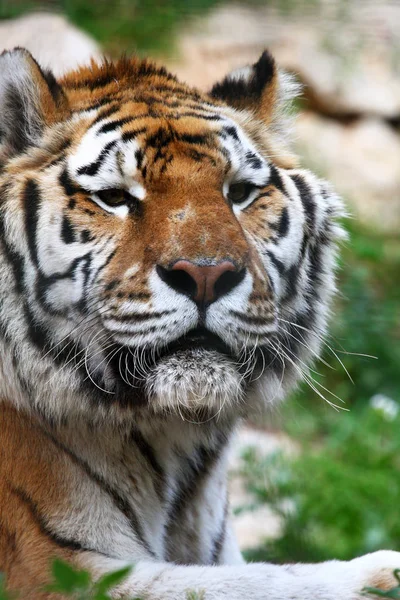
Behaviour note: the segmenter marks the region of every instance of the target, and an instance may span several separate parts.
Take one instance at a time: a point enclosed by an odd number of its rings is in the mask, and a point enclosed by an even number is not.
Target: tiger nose
[[[208,305],[231,291],[244,279],[246,268],[238,269],[233,262],[226,260],[215,265],[211,265],[203,266],[187,260],[179,260],[171,268],[167,268],[157,265],[157,272],[161,279],[177,292],[190,297],[194,302],[200,306]]]

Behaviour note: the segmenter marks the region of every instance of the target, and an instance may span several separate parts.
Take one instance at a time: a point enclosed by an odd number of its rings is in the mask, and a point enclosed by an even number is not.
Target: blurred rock
[[[245,482],[239,472],[241,465],[241,457],[244,451],[249,448],[254,448],[260,458],[279,450],[289,453],[296,452],[295,443],[282,433],[272,433],[246,426],[240,431],[231,449],[230,466],[230,506],[233,511],[247,507],[247,509],[233,516],[233,526],[241,549],[255,548],[259,546],[266,540],[278,537],[281,531],[281,519],[267,506],[254,506],[255,498],[246,489]]]
[[[182,36],[180,47],[181,62],[172,66],[182,78],[203,88],[207,88],[231,70],[255,60],[265,47],[269,47],[281,66],[295,72],[305,84],[305,93],[314,109],[332,115],[369,114],[391,119],[400,116],[400,46],[398,34],[400,27],[400,2],[367,0],[361,3],[356,0],[341,2],[329,0],[320,0],[317,7],[307,7],[307,3],[298,3],[298,10],[283,14],[272,7],[250,7],[235,5],[228,5],[220,7],[203,20],[196,22],[192,28]]]
[[[314,169],[332,182],[337,190],[350,204],[350,210],[363,222],[388,232],[397,232],[400,226],[400,137],[392,127],[383,121],[373,118],[360,119],[348,124],[344,124],[306,111],[297,120],[296,129],[298,150],[307,166]]]
[[[102,54],[98,45],[91,37],[84,33],[68,22],[66,18],[60,15],[43,13],[34,13],[16,19],[0,21],[0,51],[18,46],[24,47],[29,50],[42,67],[50,68],[57,77],[81,64],[88,64],[91,58],[100,58]]]

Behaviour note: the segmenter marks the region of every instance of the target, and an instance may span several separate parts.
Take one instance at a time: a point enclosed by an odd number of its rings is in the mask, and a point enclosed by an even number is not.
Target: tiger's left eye
[[[119,206],[128,202],[132,200],[132,196],[125,190],[121,188],[111,188],[97,191],[96,194],[99,198],[102,201],[109,206]]]
[[[238,182],[230,185],[229,190],[227,196],[229,200],[233,203],[240,203],[245,201],[249,196],[254,189],[254,185],[248,182]]]

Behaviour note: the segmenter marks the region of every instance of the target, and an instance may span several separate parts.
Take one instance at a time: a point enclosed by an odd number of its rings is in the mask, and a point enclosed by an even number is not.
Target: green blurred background
[[[244,448],[234,467],[233,478],[239,478],[246,494],[232,503],[237,519],[252,514],[254,529],[258,529],[266,507],[276,526],[273,533],[244,543],[247,558],[283,561],[346,558],[384,547],[400,550],[400,238],[400,89],[399,58],[400,2],[354,2],[339,0],[224,2],[220,0],[127,0],[107,1],[69,0],[41,3],[0,1],[0,41],[5,47],[11,19],[40,10],[67,16],[68,20],[91,36],[109,56],[133,52],[164,60],[189,81],[205,88],[231,68],[255,59],[264,46],[270,46],[281,64],[295,73],[305,86],[301,99],[293,107],[299,118],[294,130],[295,143],[303,164],[330,178],[345,197],[353,217],[345,223],[351,237],[344,246],[340,265],[339,294],[324,356],[312,376],[328,390],[322,393],[347,411],[336,411],[304,384],[287,402],[251,426],[275,441],[272,452],[264,452],[262,447]],[[32,34],[45,43],[48,30],[39,26]],[[52,60],[57,61],[58,47],[53,48]],[[288,439],[293,452],[284,451]]]

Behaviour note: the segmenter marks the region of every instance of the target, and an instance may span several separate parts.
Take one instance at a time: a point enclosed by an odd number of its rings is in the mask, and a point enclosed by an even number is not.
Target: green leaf
[[[103,594],[114,587],[119,584],[127,578],[132,571],[132,567],[130,566],[105,575],[99,580],[97,582],[94,587],[94,591],[98,594]]]
[[[89,589],[91,582],[90,574],[85,571],[76,570],[68,564],[60,560],[57,559],[53,562],[52,571],[55,582],[51,587],[51,590],[70,594],[74,592]]]
[[[1,572],[0,575],[0,600],[14,600],[17,598],[17,594],[6,591],[5,586],[5,580],[4,576]]]
[[[391,589],[392,590],[384,591],[377,588],[373,588],[367,587],[368,588],[364,588],[363,593],[366,595],[374,595],[378,597],[385,598],[387,598],[395,600],[400,600],[400,587],[396,587]]]

